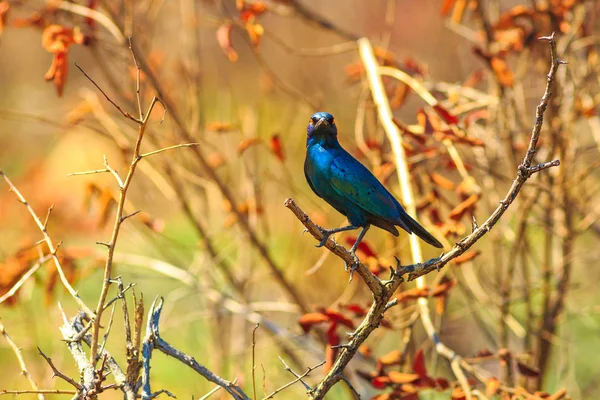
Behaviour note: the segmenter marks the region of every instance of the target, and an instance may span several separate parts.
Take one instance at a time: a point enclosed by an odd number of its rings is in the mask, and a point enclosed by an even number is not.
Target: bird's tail
[[[424,228],[416,221],[405,212],[401,217],[402,222],[409,228],[410,228],[409,232],[414,233],[423,240],[427,243],[437,248],[443,248],[443,245],[430,233]]]

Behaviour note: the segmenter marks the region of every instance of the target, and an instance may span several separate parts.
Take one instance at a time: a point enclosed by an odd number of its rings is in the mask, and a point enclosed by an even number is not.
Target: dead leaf
[[[454,183],[448,179],[441,175],[437,173],[432,173],[430,176],[432,181],[438,186],[446,190],[453,190],[455,187]]]
[[[67,57],[69,49],[72,44],[84,44],[85,38],[78,28],[73,29],[64,27],[60,25],[50,25],[44,31],[42,37],[42,45],[46,50],[54,55],[52,63],[49,69],[46,73],[44,77],[47,81],[53,81],[59,96],[62,96],[68,69],[68,62]]]
[[[491,67],[495,74],[497,80],[499,84],[505,87],[511,88],[514,83],[514,78],[513,74],[505,60],[499,57],[495,56],[491,58],[490,63]]]
[[[2,35],[3,29],[6,23],[6,20],[8,12],[10,8],[10,7],[9,3],[5,1],[1,1],[0,4],[0,36]]]
[[[396,365],[399,365],[401,362],[403,353],[398,350],[394,350],[389,353],[377,359],[378,364],[384,367]],[[412,382],[412,379],[411,381],[401,382],[393,382],[396,383],[405,383]],[[391,372],[390,374],[390,379],[391,377]]]
[[[275,155],[281,162],[285,162],[285,157],[282,143],[281,138],[279,134],[274,134],[271,138],[269,144],[270,142],[270,147],[272,151]]]
[[[476,204],[479,199],[479,195],[475,194],[469,197],[465,200],[457,205],[449,214],[449,218],[457,221],[461,219],[464,214],[468,212],[473,210]]]
[[[261,142],[260,141],[259,139],[255,137],[251,137],[253,138],[248,138],[244,139],[239,143],[237,151],[238,155],[240,155],[244,152],[249,148]]]
[[[500,386],[500,382],[498,378],[494,377],[492,377],[486,380],[486,390],[485,392],[487,397],[491,397],[497,393]]]
[[[236,62],[238,59],[238,55],[232,45],[232,41],[231,36],[233,27],[231,23],[228,23],[221,25],[217,28],[216,33],[217,42],[224,53],[231,62]]]
[[[481,254],[481,250],[469,250],[457,257],[452,260],[451,263],[455,265],[460,265],[464,263],[472,260]]]
[[[412,366],[413,371],[421,378],[427,378],[427,370],[426,370],[424,354],[422,349],[419,349],[415,355]]]
[[[308,313],[301,316],[298,320],[298,322],[301,326],[304,332],[308,333],[313,326],[320,323],[329,322],[329,318],[325,315],[319,312],[317,313]]]

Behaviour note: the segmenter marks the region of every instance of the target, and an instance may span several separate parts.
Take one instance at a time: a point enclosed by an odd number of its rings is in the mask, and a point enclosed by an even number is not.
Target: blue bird
[[[355,260],[354,269],[359,262],[355,253],[358,246],[372,224],[397,236],[398,232],[395,226],[399,226],[410,234],[414,233],[427,243],[438,248],[443,248],[441,243],[406,213],[400,204],[367,168],[340,146],[337,137],[337,128],[332,115],[326,112],[317,112],[311,118],[307,127],[306,155],[304,169],[306,180],[315,194],[322,198],[339,212],[347,217],[350,226],[332,229],[322,229],[323,238],[317,247],[322,247],[333,233],[362,228],[355,243],[350,250]]]

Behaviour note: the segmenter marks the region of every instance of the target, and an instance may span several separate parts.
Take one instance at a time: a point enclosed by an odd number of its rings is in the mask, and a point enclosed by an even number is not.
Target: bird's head
[[[307,134],[309,137],[316,136],[320,136],[337,135],[337,129],[334,121],[334,117],[330,113],[324,112],[318,112],[313,114],[311,118],[307,127]]]
[[[320,141],[337,140],[337,128],[335,124],[333,115],[326,112],[317,112],[311,117],[307,127],[307,145],[311,140]]]

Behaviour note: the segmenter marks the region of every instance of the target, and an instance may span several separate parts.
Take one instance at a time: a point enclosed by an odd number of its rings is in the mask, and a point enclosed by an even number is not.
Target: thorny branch
[[[147,400],[156,397],[156,393],[151,392],[150,381],[150,360],[152,356],[152,351],[156,349],[178,360],[191,368],[206,379],[220,386],[232,396],[235,400],[251,400],[239,386],[216,375],[205,367],[200,364],[192,357],[175,348],[161,338],[159,332],[159,324],[160,314],[162,310],[163,302],[163,298],[156,298],[150,309],[148,316],[146,335],[144,339],[142,348],[144,371],[142,377],[142,399]]]
[[[560,164],[558,160],[538,165],[532,165],[544,119],[544,113],[549,103],[556,74],[559,65],[565,63],[558,58],[556,47],[555,34],[539,39],[549,41],[551,57],[551,64],[547,79],[545,91],[536,110],[536,118],[532,131],[528,148],[511,186],[504,198],[496,209],[484,223],[479,226],[469,235],[456,244],[448,253],[421,263],[405,266],[398,265],[397,269],[391,268],[391,276],[389,281],[381,281],[371,273],[362,263],[357,271],[372,292],[374,301],[363,321],[352,335],[348,344],[343,347],[341,352],[330,371],[310,394],[310,400],[322,399],[332,386],[344,378],[343,372],[346,366],[354,356],[360,346],[379,325],[383,317],[387,304],[398,287],[406,278],[410,281],[444,267],[448,262],[462,254],[492,229],[515,199],[525,182],[535,173]],[[285,202],[285,206],[291,210],[314,238],[318,240],[322,239],[321,229],[300,209],[293,199],[289,198]],[[346,262],[351,256],[347,250],[330,239],[325,245],[330,251]],[[460,366],[472,374],[476,372],[464,360],[457,358],[453,366]],[[453,351],[449,356],[457,357]]]

